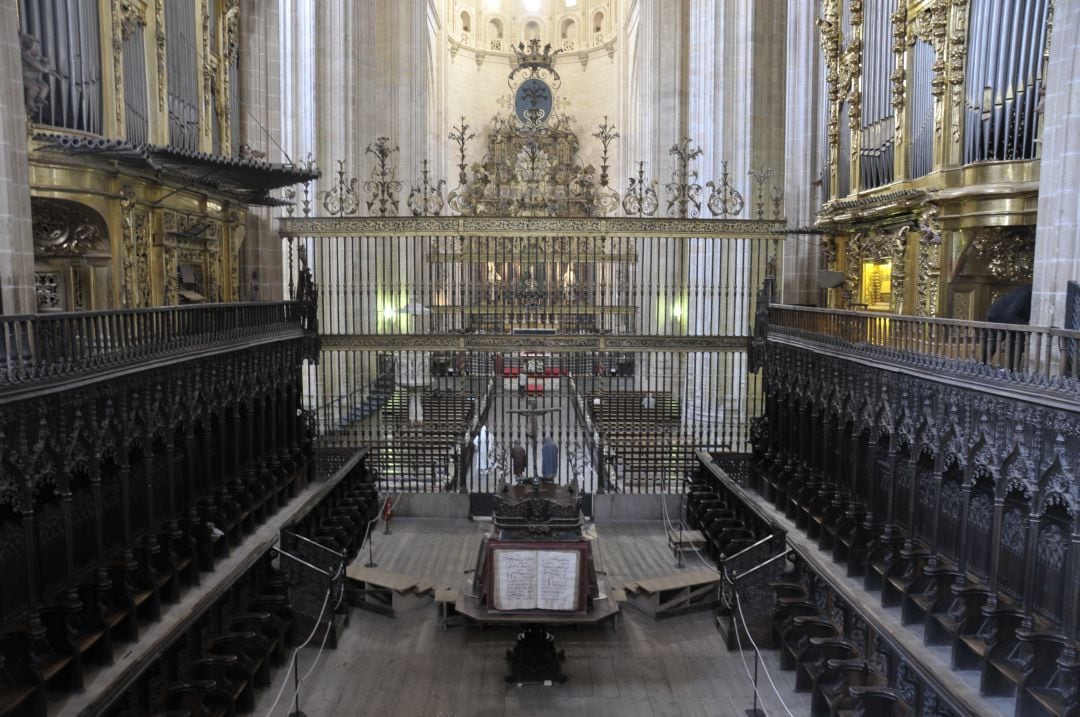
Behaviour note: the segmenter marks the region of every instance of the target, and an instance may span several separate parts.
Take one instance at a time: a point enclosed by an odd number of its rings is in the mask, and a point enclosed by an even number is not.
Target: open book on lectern
[[[578,589],[580,552],[573,550],[534,550],[502,549],[494,551],[495,597],[495,610],[531,610],[535,609],[559,611],[578,610]]]

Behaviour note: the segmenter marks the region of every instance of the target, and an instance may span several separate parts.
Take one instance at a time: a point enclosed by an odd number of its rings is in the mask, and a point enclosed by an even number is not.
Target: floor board
[[[557,644],[566,654],[567,683],[549,687],[506,684],[506,652],[515,637],[512,629],[440,628],[433,603],[395,618],[355,610],[336,650],[323,653],[316,671],[303,686],[301,706],[308,715],[370,715],[450,717],[486,717],[587,714],[591,717],[742,717],[753,701],[753,691],[739,655],[726,650],[708,611],[657,621],[628,606],[617,629],[606,627],[563,628],[555,632]],[[378,536],[374,553],[381,568],[439,582],[458,581],[475,554],[485,525],[462,520],[400,519],[393,522],[391,536]],[[616,583],[675,573],[661,522],[601,524],[598,563]],[[809,715],[809,695],[793,692],[793,673],[780,673],[776,654],[765,652],[765,663],[793,715]],[[785,715],[761,670],[761,698],[770,714]],[[275,672],[275,689],[261,692],[255,714],[266,715],[284,671]],[[293,709],[289,688],[273,715],[283,717]],[[302,674],[310,665],[316,651],[306,648],[300,657]],[[753,652],[745,654],[752,672]]]

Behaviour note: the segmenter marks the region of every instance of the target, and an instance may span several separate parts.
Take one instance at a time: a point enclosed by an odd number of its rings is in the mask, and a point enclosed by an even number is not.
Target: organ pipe
[[[1043,55],[1046,48],[1049,0],[972,0],[969,51],[966,70],[964,163],[994,160],[1032,159],[1036,156],[1038,126],[1036,110],[1042,86]]]
[[[170,143],[183,149],[198,150],[199,128],[199,104],[198,65],[196,47],[195,7],[189,0],[166,0],[166,38],[168,58],[168,82]]]
[[[144,39],[144,27],[140,24],[136,24],[128,36],[124,38],[123,45],[125,124],[128,141],[134,144],[144,144],[148,142],[148,102]]]
[[[907,89],[909,106],[909,145],[908,152],[911,179],[924,176],[931,171],[933,163],[934,115],[934,99],[932,93],[934,54],[933,46],[920,38],[916,38],[911,49],[912,57],[910,79]]]
[[[870,189],[893,182],[895,132],[893,119],[894,113],[891,102],[892,44],[892,12],[893,0],[872,0],[866,4],[863,28],[863,80],[861,126],[862,133],[860,151],[861,189]]]
[[[79,130],[97,134],[102,133],[102,109],[101,60],[98,7],[96,2],[81,2],[77,0],[20,0],[20,29],[26,35],[36,39],[39,45],[38,51],[42,59],[53,66],[53,71],[42,76],[42,81],[48,83],[49,91],[45,102],[33,119],[42,124]]]

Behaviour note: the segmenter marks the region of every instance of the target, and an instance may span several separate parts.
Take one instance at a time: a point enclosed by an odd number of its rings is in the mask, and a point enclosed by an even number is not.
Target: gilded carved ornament
[[[850,297],[858,296],[862,277],[862,267],[865,262],[882,263],[887,262],[891,263],[892,299],[894,311],[902,308],[906,270],[906,261],[907,235],[913,228],[906,224],[897,229],[880,226],[867,231],[854,234],[849,240],[847,246],[847,263],[845,273],[846,294]]]
[[[150,216],[148,212],[137,208],[137,196],[134,189],[129,185],[124,185],[120,192],[122,236],[121,251],[122,286],[123,292],[121,297],[124,307],[145,307],[151,305],[150,273],[149,266],[149,248],[151,243]]]
[[[211,62],[211,52],[210,35],[211,31],[210,18],[210,7],[211,0],[202,0],[200,5],[201,9],[202,57],[203,62],[202,67],[203,76],[202,111],[201,125],[204,136],[209,137],[212,131],[211,117],[216,110],[213,103],[213,80],[215,69]]]
[[[942,245],[941,228],[939,222],[939,208],[935,205],[927,205],[920,214],[918,220],[919,241],[918,246],[918,269],[917,288],[918,294],[916,304],[917,314],[921,316],[936,316],[938,311]]]
[[[839,138],[839,113],[840,91],[839,66],[842,38],[839,17],[839,0],[823,0],[821,17],[816,21],[821,35],[821,45],[825,60],[826,79],[830,103],[828,129],[827,133],[829,146],[836,146]]]
[[[227,0],[225,6],[224,21],[223,25],[224,29],[224,34],[223,53],[227,62],[232,62],[238,59],[240,42],[239,41],[239,0]]]
[[[953,117],[952,138],[953,142],[960,142],[962,120],[964,109],[964,91],[965,69],[967,53],[968,9],[968,0],[952,0],[953,12],[948,54],[949,62],[948,69],[949,79],[952,89]]]
[[[112,87],[117,133],[123,135],[125,109],[124,90],[123,57],[123,17],[122,0],[112,0],[111,7],[111,39],[113,63],[113,80]]]
[[[895,67],[890,75],[891,85],[891,104],[894,111],[894,134],[896,146],[902,146],[905,134],[904,109],[906,102],[906,74],[905,63],[907,44],[907,12],[906,3],[902,2],[891,17],[893,42],[892,51],[895,56]]]
[[[120,10],[121,32],[123,38],[125,39],[131,35],[138,26],[145,27],[146,23],[143,4],[134,0],[120,0]]]
[[[92,209],[78,202],[37,197],[31,197],[32,234],[35,254],[43,256],[55,256],[76,257],[97,249],[108,234],[108,229],[100,215]]]
[[[916,37],[931,45],[934,51],[934,62],[932,66],[931,94],[935,99],[935,106],[944,97],[947,81],[946,72],[947,68],[946,53],[949,35],[949,24],[951,0],[935,0],[908,22],[908,45],[914,44]],[[942,114],[935,111],[935,135],[940,136],[942,129]]]
[[[228,214],[230,245],[232,296],[234,300],[240,299],[240,290],[241,284],[239,255],[246,236],[246,214],[240,210],[232,210]]]
[[[987,261],[987,269],[991,276],[1000,281],[1015,283],[1030,281],[1033,274],[1035,241],[1033,227],[987,227],[980,229],[972,240],[972,248]]]
[[[157,55],[157,83],[159,110],[164,113],[166,109],[167,80],[166,65],[166,36],[165,23],[164,0],[155,0],[155,39]]]

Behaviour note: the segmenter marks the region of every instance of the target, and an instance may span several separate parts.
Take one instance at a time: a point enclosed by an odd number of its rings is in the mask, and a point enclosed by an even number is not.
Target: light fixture
[[[392,320],[396,317],[397,313],[394,307],[387,305],[383,311],[383,315],[384,319],[388,321]]]
[[[680,304],[675,304],[672,309],[672,316],[677,320],[682,318],[682,308]]]

